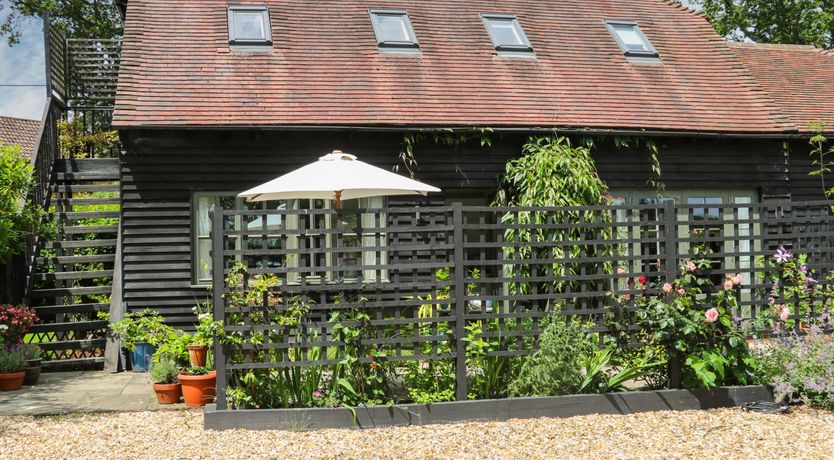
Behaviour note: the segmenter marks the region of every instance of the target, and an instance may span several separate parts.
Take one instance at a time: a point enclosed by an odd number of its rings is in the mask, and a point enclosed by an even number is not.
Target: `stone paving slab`
[[[38,384],[34,386],[25,386],[20,391],[0,392],[0,415],[55,415],[84,412],[107,412],[185,409],[185,404],[158,405],[146,373],[111,373],[100,371],[76,371],[72,372],[42,373]]]

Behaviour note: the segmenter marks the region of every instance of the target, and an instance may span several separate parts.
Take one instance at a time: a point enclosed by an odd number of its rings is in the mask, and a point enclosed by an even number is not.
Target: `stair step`
[[[50,243],[51,247],[55,249],[90,248],[115,247],[117,243],[117,239],[97,239],[93,240],[70,240],[54,241]]]
[[[113,276],[113,270],[97,270],[93,271],[70,271],[50,273],[35,273],[35,279],[39,281],[73,280],[104,278]]]
[[[119,197],[103,198],[70,198],[62,197],[57,199],[53,196],[49,203],[54,206],[58,203],[68,204],[74,206],[103,205],[118,205],[122,202]]]
[[[54,190],[60,193],[85,192],[83,193],[92,192],[119,192],[120,188],[120,184],[109,184],[87,185],[60,184],[54,186]]]
[[[100,254],[96,255],[63,256],[53,257],[36,257],[36,263],[40,265],[51,264],[51,265],[64,264],[94,263],[103,262],[115,262],[115,254]]]
[[[36,289],[31,292],[30,297],[35,299],[40,298],[48,298],[64,296],[79,296],[103,294],[110,294],[112,291],[112,286],[91,286],[89,287],[55,288],[53,289]]]
[[[109,311],[110,305],[109,303],[80,303],[82,304],[60,305],[51,305],[39,306],[33,307],[40,317],[41,316],[56,314],[83,313],[90,313],[102,311]]]
[[[72,212],[50,213],[48,217],[52,220],[80,220],[85,219],[108,218],[119,218],[121,212],[117,211],[80,211],[78,212]]]
[[[99,233],[116,233],[118,230],[118,225],[106,225],[104,226],[64,226],[62,231],[66,234],[76,234]]]
[[[67,331],[87,331],[107,328],[109,322],[106,320],[95,320],[93,321],[65,322],[61,323],[50,323],[33,325],[30,329],[31,333],[64,332]]]
[[[106,338],[98,338],[94,339],[71,340],[65,341],[42,342],[37,345],[45,351],[74,349],[85,348],[93,348],[104,347],[106,343]]]
[[[119,180],[119,174],[112,172],[56,172],[56,180],[60,181],[79,180],[112,180],[114,181]]]
[[[91,358],[82,358],[61,360],[43,361],[42,366],[43,370],[48,370],[67,367],[72,367],[91,366],[104,363],[105,359],[104,357],[93,357]]]

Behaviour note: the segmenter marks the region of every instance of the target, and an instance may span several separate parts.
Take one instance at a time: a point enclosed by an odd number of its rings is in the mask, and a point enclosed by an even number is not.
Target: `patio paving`
[[[26,386],[19,391],[0,392],[0,415],[57,415],[71,413],[185,409],[185,404],[163,405],[158,404],[146,373],[135,373],[131,372],[113,373],[98,371],[78,371],[74,372],[42,373],[38,384],[34,386]]]

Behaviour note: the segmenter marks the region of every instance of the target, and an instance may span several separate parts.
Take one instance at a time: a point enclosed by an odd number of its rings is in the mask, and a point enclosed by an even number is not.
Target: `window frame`
[[[488,33],[494,48],[500,54],[515,55],[513,54],[530,55],[534,51],[531,43],[518,19],[517,15],[513,14],[499,13],[481,13],[480,16],[483,24]],[[509,45],[498,43],[493,30],[493,20],[505,21],[509,20],[524,43],[520,45]]]
[[[659,58],[659,54],[656,49],[646,35],[642,31],[637,21],[613,19],[603,21],[610,34],[618,45],[625,56],[632,57]],[[621,38],[615,28],[617,26],[630,26],[637,35],[642,39],[643,43],[647,48],[647,50],[635,50],[629,49],[625,42]]]
[[[388,49],[391,50],[419,50],[419,43],[408,14],[406,10],[396,9],[368,9],[375,37],[378,47],[382,50]],[[380,16],[399,16],[403,19],[406,30],[412,41],[398,41],[400,40],[388,41],[384,40],[379,19]]]
[[[227,21],[229,42],[230,46],[258,47],[265,46],[271,46],[273,43],[270,17],[269,10],[267,5],[251,5],[231,4],[227,6]],[[237,38],[235,27],[235,14],[238,12],[259,12],[261,16],[262,25],[264,29],[264,39]]]

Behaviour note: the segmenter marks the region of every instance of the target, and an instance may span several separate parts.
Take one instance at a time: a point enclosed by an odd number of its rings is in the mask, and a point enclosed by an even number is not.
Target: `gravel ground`
[[[703,411],[643,413],[625,416],[597,415],[558,419],[536,419],[359,430],[327,430],[307,432],[203,431],[201,411],[146,412],[76,415],[56,417],[0,417],[0,459],[50,458],[139,459],[222,458],[452,458],[498,459],[503,458],[745,458],[831,458],[834,453],[834,413],[797,407],[788,415],[766,415],[746,413],[738,409]]]

